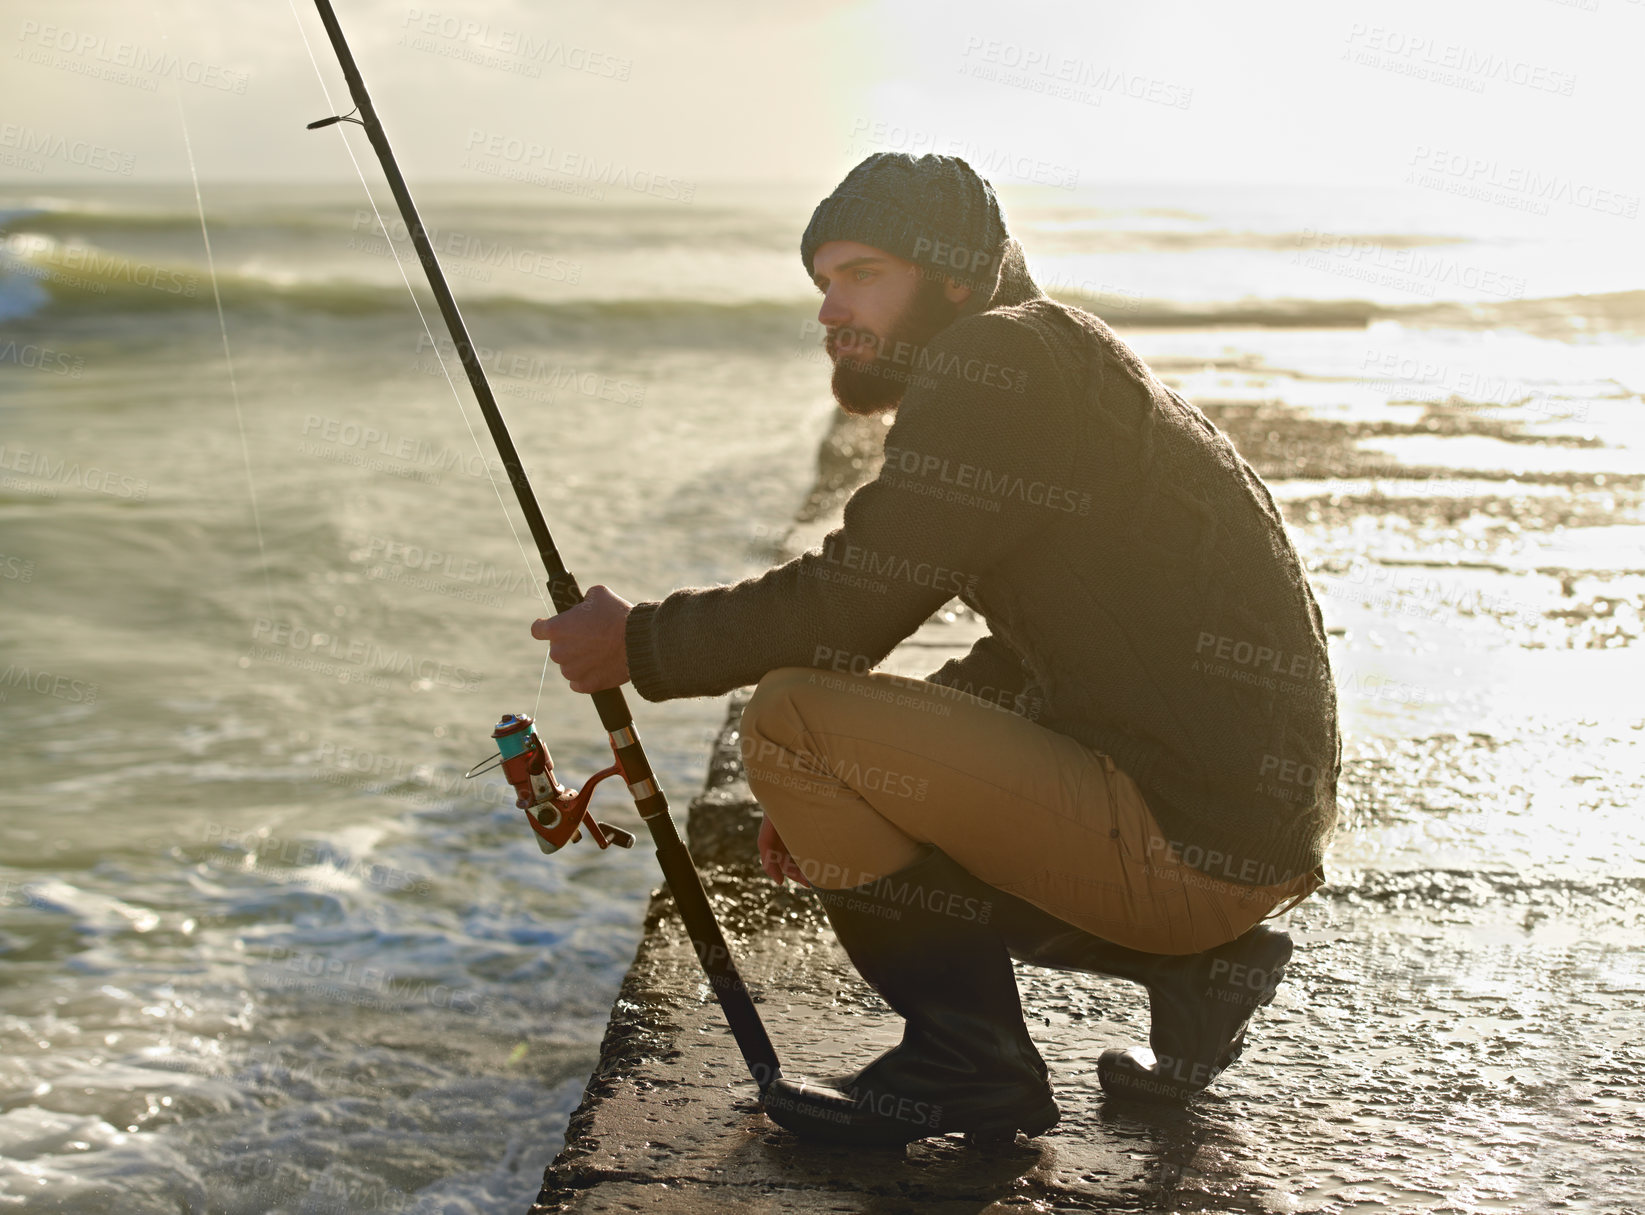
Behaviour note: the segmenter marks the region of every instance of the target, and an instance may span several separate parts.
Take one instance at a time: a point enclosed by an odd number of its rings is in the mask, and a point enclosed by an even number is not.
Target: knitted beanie
[[[851,170],[837,188],[817,206],[801,239],[801,257],[808,276],[814,278],[813,258],[817,247],[831,240],[853,240],[904,258],[988,295],[996,284],[1008,235],[1004,218],[992,187],[961,158],[936,154],[916,156],[900,152],[872,154]]]

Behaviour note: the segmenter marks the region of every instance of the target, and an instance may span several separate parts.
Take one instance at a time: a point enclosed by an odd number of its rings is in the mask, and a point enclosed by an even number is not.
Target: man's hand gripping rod
[[[776,1053],[730,954],[693,861],[668,812],[668,803],[652,772],[619,687],[592,693],[593,702],[610,739],[620,772],[655,843],[658,861],[696,952],[754,1080],[762,1091],[781,1074]],[[582,592],[558,553],[462,319],[329,0],[315,1],[342,70],[358,115],[332,116],[311,124],[310,129],[348,120],[364,127],[389,184],[548,574],[547,588],[557,612],[565,612],[583,599]],[[603,829],[580,812],[577,818],[594,833]],[[586,787],[579,810],[586,810]]]

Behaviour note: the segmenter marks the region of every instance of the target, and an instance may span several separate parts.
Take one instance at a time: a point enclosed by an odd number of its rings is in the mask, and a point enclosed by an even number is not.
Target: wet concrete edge
[[[598,1115],[607,1102],[632,1094],[636,1071],[648,1058],[677,1051],[680,1026],[674,1010],[696,994],[682,990],[672,954],[684,931],[666,886],[653,889],[635,958],[614,1002],[597,1063],[585,1087],[583,1099],[570,1116],[562,1150],[549,1165],[530,1215],[568,1211],[593,1188],[656,1181],[655,1171],[640,1166],[629,1172],[595,1162],[600,1152]],[[756,866],[756,838],[762,812],[746,784],[737,743],[741,713],[753,689],[740,689],[728,698],[726,716],[710,752],[703,791],[688,805],[686,841],[719,914],[726,904],[779,904],[778,913],[803,904],[796,897],[775,890]],[[815,476],[786,539],[772,546],[771,559],[783,561],[807,548],[815,533],[831,524],[854,489],[876,473],[883,454],[884,418],[858,418],[836,411],[819,446]],[[736,957],[750,952],[749,940],[722,921]]]
[[[545,1172],[543,1186],[531,1212],[563,1211],[582,1192],[607,1182],[653,1180],[654,1174],[641,1168],[629,1177],[590,1163],[599,1148],[596,1115],[608,1100],[630,1093],[638,1065],[650,1056],[677,1052],[678,1030],[674,1007],[689,999],[695,1002],[695,993],[677,990],[677,972],[659,957],[683,931],[671,895],[661,885],[652,892],[636,954],[617,997],[601,1044],[599,1060],[586,1085],[582,1101],[569,1118],[564,1147]],[[729,697],[726,719],[711,751],[705,790],[689,804],[687,819],[688,843],[712,897],[723,895],[726,882],[754,885],[747,865],[723,864],[739,851],[752,858],[760,811],[743,780],[737,745],[737,726],[750,692],[743,690]]]

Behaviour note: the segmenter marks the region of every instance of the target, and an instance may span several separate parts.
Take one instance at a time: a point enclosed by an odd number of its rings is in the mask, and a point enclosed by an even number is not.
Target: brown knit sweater
[[[1150,370],[1100,319],[1048,299],[1034,285],[1012,241],[997,287],[902,364],[912,383],[886,436],[886,460],[877,478],[859,488],[821,547],[736,585],[685,589],[633,607],[625,634],[633,687],[648,701],[724,694],[778,667],[832,664],[845,654],[855,670],[872,666],[955,595],[986,618],[992,632],[929,678],[995,702],[1111,756],[1139,785],[1167,837],[1158,848],[1209,874],[1241,884],[1265,886],[1320,867],[1334,821],[1340,758],[1335,697],[1320,614],[1270,494],[1222,433]]]

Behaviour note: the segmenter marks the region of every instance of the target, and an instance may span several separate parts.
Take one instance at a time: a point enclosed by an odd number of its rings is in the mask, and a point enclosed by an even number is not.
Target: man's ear
[[[945,284],[944,291],[945,298],[951,303],[956,305],[965,303],[970,297],[972,293],[972,288],[961,284],[952,279],[948,279]]]

